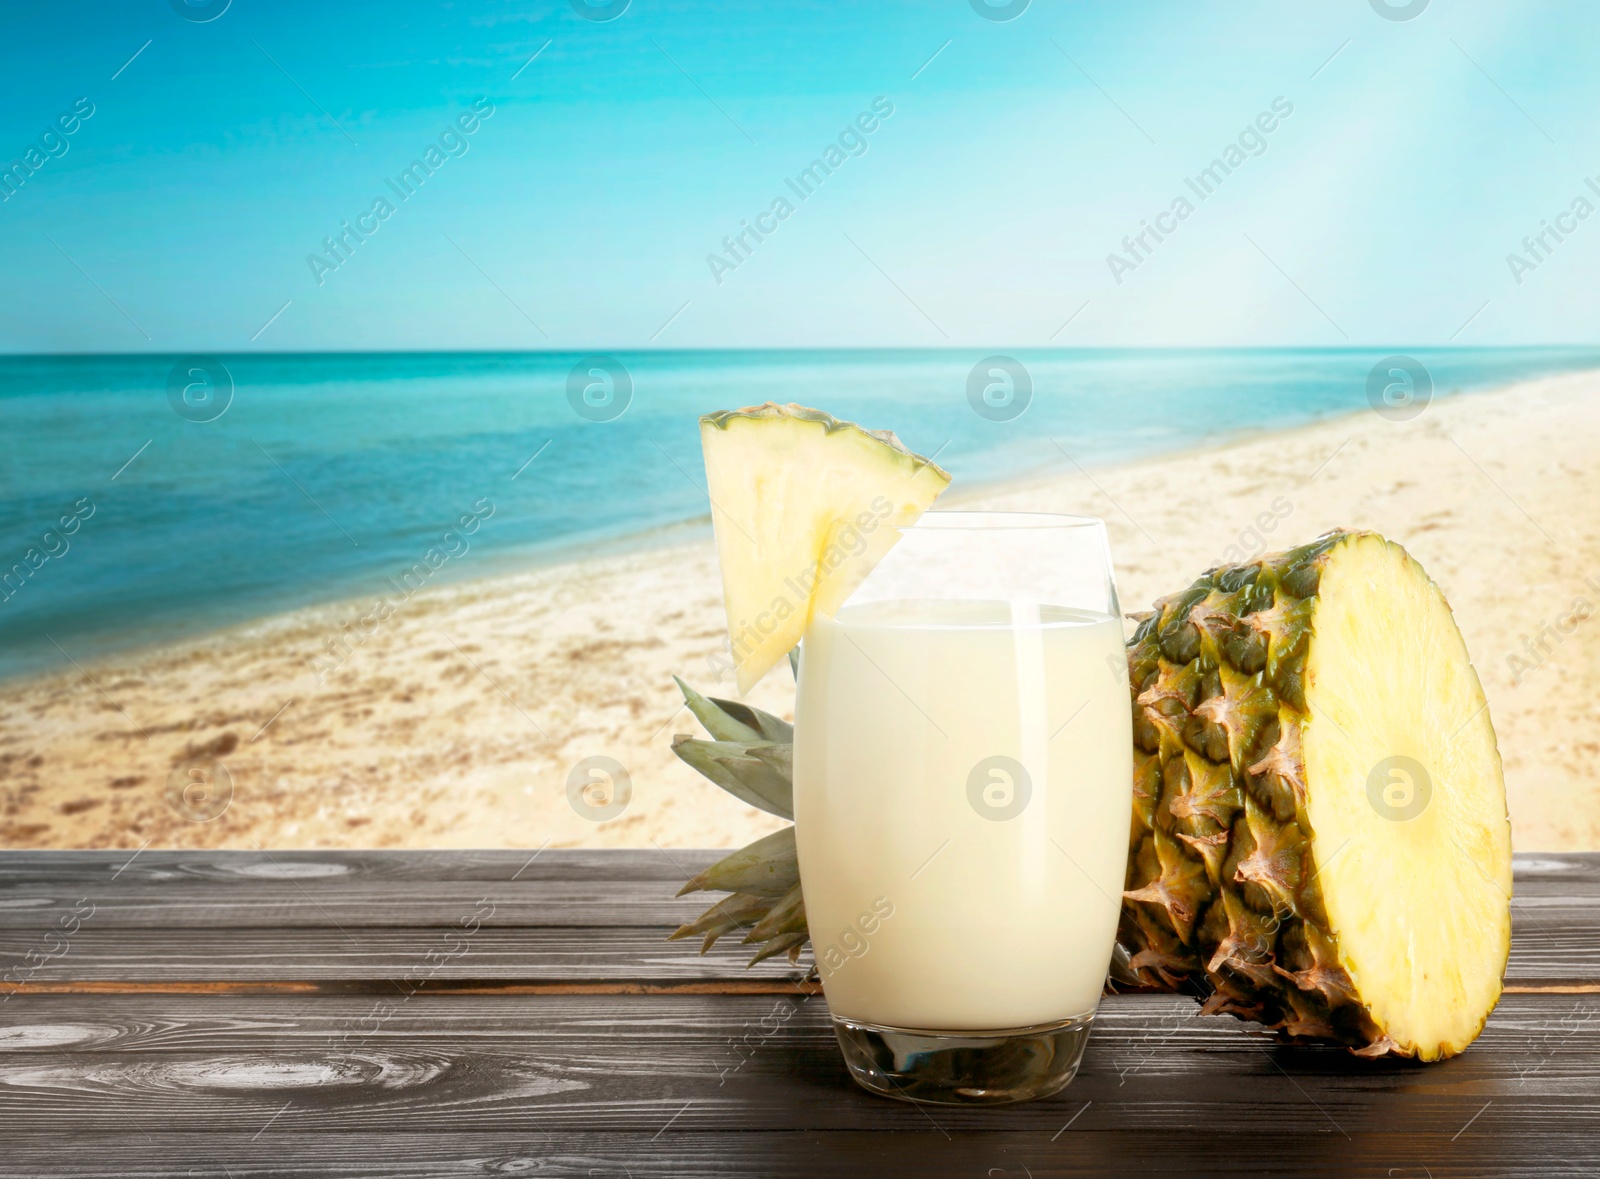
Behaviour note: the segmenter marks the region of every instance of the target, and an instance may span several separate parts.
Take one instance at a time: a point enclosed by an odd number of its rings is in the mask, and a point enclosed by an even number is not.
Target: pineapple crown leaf
[[[749,931],[743,941],[747,944],[763,943],[795,933],[806,931],[806,919],[801,886],[797,883],[784,897],[771,907],[770,911]]]
[[[714,739],[725,741],[748,741],[761,739],[759,724],[752,724],[704,696],[684,682],[681,678],[674,676],[674,680],[683,695],[686,705]]]
[[[800,883],[794,828],[790,826],[756,841],[713,864],[689,880],[678,892],[679,896],[696,891],[725,891],[781,898]]]
[[[800,950],[809,936],[804,930],[784,935],[769,942],[755,955],[747,965],[747,969],[769,958],[786,953],[792,963],[798,962]]]
[[[793,802],[791,761],[792,745],[763,742],[715,742],[679,736],[674,738],[672,748],[676,756],[711,781],[746,804],[784,819],[793,820]]]
[[[737,928],[748,928],[749,924],[762,920],[775,905],[773,898],[742,894],[735,894],[718,900],[693,921],[681,926],[669,936],[668,940],[676,940],[691,936],[704,935],[708,937],[706,949],[719,937]]]
[[[792,757],[793,727],[775,716],[741,703],[705,697],[674,676],[688,706],[714,739],[709,741],[678,735],[672,740],[672,750],[678,758],[742,802],[780,818],[793,820]]]
[[[793,742],[793,726],[770,714],[739,702],[705,697],[675,675],[674,680],[678,685],[690,710],[713,737],[720,741],[764,741],[787,743]]]
[[[793,962],[808,936],[792,826],[726,856],[687,882],[677,895],[698,891],[724,891],[734,894],[720,899],[693,921],[681,926],[668,937],[671,941],[703,934],[701,954],[708,952],[721,936],[743,929],[745,943],[760,944],[748,967],[785,952]],[[671,743],[675,755],[724,790],[749,805],[785,819],[793,819],[792,784],[793,726],[770,714],[742,703],[705,697],[675,676],[686,703],[713,739],[705,740],[677,734]]]

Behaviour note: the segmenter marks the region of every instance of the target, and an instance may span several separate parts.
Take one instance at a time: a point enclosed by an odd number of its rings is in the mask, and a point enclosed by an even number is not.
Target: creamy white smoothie
[[[1131,808],[1131,720],[1121,622],[1113,616],[1031,603],[943,600],[892,600],[845,606],[835,618],[815,617],[804,638],[796,715],[795,820],[807,917],[832,1015],[890,1027],[951,1031],[1020,1028],[1091,1014],[1106,975],[1120,908]]]

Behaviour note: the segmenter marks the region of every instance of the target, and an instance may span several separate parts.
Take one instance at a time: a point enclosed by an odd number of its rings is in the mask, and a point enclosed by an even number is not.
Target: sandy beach
[[[361,639],[338,667],[313,667],[326,639],[369,612],[369,600],[310,608],[186,642],[0,685],[0,841],[7,847],[353,847],[734,846],[779,825],[711,787],[670,754],[673,733],[699,733],[670,680],[675,672],[710,694],[732,694],[732,676],[716,658],[724,640],[720,587],[708,528],[705,540],[422,591]],[[1108,520],[1124,610],[1137,610],[1218,562],[1295,544],[1336,525],[1377,529],[1408,546],[1450,598],[1484,683],[1503,755],[1518,850],[1600,848],[1600,618],[1600,547],[1600,374],[1575,374],[1437,401],[1412,422],[1394,422],[1367,411],[1311,427],[1104,470],[1062,437],[1068,473],[998,489],[949,494],[940,505],[1094,514]],[[596,755],[615,759],[630,775],[633,797],[621,815],[601,823],[578,815],[567,802],[566,779],[576,762]],[[217,758],[232,778],[228,809],[206,822],[186,818],[167,802],[172,768],[199,754]],[[792,716],[793,681],[779,668],[752,693],[751,703]]]

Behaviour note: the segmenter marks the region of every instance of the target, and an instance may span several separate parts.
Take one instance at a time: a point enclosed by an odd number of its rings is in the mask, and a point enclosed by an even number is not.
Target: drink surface
[[[928,1030],[1000,1030],[1092,1014],[1106,974],[1120,907],[1131,809],[1132,739],[1122,628],[1116,617],[1045,605],[974,601],[908,600],[845,606],[836,618],[815,618],[805,637],[796,717],[795,802],[800,867],[812,940],[832,1014],[890,1026]]]

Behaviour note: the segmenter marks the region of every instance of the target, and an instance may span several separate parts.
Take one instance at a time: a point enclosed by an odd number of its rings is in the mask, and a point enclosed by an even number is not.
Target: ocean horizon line
[[[128,360],[201,354],[244,358],[337,357],[373,357],[580,356],[599,353],[650,356],[699,355],[963,355],[994,350],[1033,354],[1106,355],[1155,354],[1206,355],[1232,353],[1343,355],[1381,351],[1455,353],[1566,351],[1600,348],[1600,342],[1585,341],[1495,344],[1423,344],[1388,341],[1365,344],[1312,345],[1047,345],[995,343],[964,345],[796,345],[645,347],[630,345],[600,345],[560,348],[281,349],[183,348],[112,351],[25,352],[0,350],[0,360],[68,360],[83,359]]]

